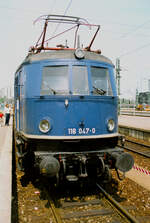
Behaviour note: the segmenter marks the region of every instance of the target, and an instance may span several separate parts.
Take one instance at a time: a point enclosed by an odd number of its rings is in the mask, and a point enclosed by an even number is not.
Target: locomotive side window
[[[91,67],[91,77],[92,81],[93,93],[95,95],[101,95],[112,96],[112,90],[110,82],[108,69],[99,67]]]
[[[15,79],[15,97],[18,98],[19,97],[19,93],[18,80],[18,76],[16,76]]]
[[[49,67],[44,67],[42,77],[41,91],[41,95],[45,95],[62,94],[67,94],[69,93],[68,78],[68,66],[47,66]]]
[[[83,66],[73,66],[72,69],[72,81],[73,91],[73,95],[81,95],[79,94],[85,95],[89,95],[88,77],[87,67]]]

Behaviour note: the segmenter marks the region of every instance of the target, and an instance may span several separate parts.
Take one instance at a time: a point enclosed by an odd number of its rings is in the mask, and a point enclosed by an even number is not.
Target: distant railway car
[[[57,182],[70,181],[79,181],[85,179],[100,179],[107,182],[111,179],[111,169],[115,169],[124,172],[129,171],[132,167],[134,162],[132,156],[116,146],[119,138],[118,129],[118,119],[116,86],[114,76],[114,66],[110,59],[100,54],[100,51],[92,51],[91,47],[98,31],[100,27],[97,25],[92,25],[77,17],[48,15],[39,18],[44,20],[45,22],[43,31],[41,35],[41,44],[37,43],[36,46],[31,48],[29,53],[17,70],[15,74],[15,136],[17,147],[18,162],[21,169],[26,172],[30,171],[34,168],[41,174],[47,177],[57,180]],[[46,39],[46,33],[49,22],[73,24],[77,29],[75,33],[75,43],[73,48],[60,45],[55,48],[45,46]],[[84,48],[80,48],[79,39],[77,33],[79,26],[96,27],[95,34],[88,47]]]
[[[137,109],[140,110],[150,111],[150,92],[140,92],[138,95],[138,101],[137,99],[138,102]]]

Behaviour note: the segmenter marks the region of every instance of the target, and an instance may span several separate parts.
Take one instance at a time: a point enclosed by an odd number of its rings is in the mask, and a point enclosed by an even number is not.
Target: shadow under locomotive
[[[26,174],[22,176],[20,180],[23,187],[25,187],[31,182],[34,187],[39,190],[39,195],[41,200],[47,200],[47,202],[45,205],[46,209],[50,207],[50,199],[48,198],[51,198],[55,204],[56,207],[61,207],[63,201],[66,202],[72,202],[85,201],[89,196],[99,199],[103,198],[104,195],[100,192],[94,181],[91,184],[88,179],[83,182],[80,184],[77,182],[71,182],[67,181],[57,187],[53,186],[55,185],[50,184],[48,178],[46,178],[42,176],[36,175],[36,174],[33,170],[32,175],[32,177]],[[101,183],[100,185],[117,201],[120,202],[124,201],[128,198],[123,197],[121,191],[118,195],[118,182],[116,179],[112,179],[112,180],[109,184],[105,184]]]

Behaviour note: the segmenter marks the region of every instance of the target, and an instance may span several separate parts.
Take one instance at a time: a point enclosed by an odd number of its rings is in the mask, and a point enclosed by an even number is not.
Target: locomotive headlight
[[[83,59],[85,57],[85,53],[84,52],[81,48],[77,48],[74,54],[76,55],[74,56],[78,59]]]
[[[107,125],[109,131],[112,132],[113,131],[115,127],[115,123],[113,119],[109,119]]]
[[[50,130],[51,126],[49,121],[45,119],[41,120],[39,125],[39,129],[41,132],[46,133]]]

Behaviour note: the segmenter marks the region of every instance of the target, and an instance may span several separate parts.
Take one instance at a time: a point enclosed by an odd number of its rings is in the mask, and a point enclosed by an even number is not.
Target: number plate
[[[86,135],[91,134],[89,135],[94,134],[96,133],[96,129],[94,128],[68,128],[67,131],[68,131],[68,135]]]

